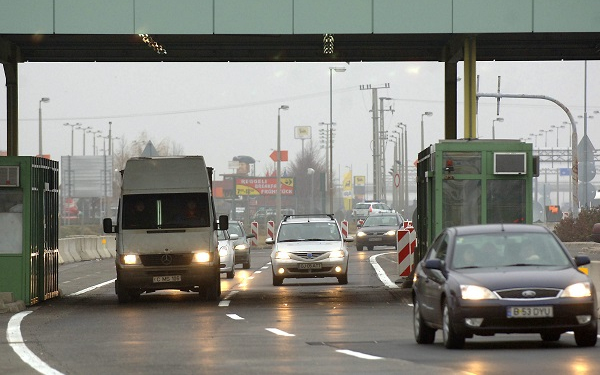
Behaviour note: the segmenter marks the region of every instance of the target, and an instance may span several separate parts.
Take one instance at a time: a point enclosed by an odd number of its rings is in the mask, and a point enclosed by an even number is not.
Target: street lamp
[[[43,103],[47,103],[51,100],[50,99],[46,97],[44,97],[39,100],[39,156],[43,158],[42,149],[42,111],[41,104]]]
[[[404,186],[404,201],[405,209],[407,209],[409,205],[408,186],[408,164],[407,141],[407,126],[409,125],[399,122],[396,127],[403,129],[404,148],[403,157],[402,163],[403,163],[404,174],[403,178]]]
[[[346,67],[329,67],[330,83],[330,117],[329,140],[329,194],[329,203],[330,213],[333,213],[333,180],[332,176],[333,170],[333,161],[332,157],[333,143],[333,135],[332,102],[332,72],[335,71],[340,73],[346,71]]]
[[[75,129],[82,130],[83,136],[83,154],[85,157],[85,134],[87,130],[92,129],[92,127],[90,126],[86,127],[80,126]]]
[[[556,146],[558,149],[559,145],[559,129],[564,129],[565,127],[565,125],[551,125],[551,128],[556,129]]]
[[[540,130],[540,135],[544,134],[545,136],[545,148],[547,148],[548,147],[547,142],[547,135],[549,132],[553,132],[553,130],[552,129],[548,130],[542,130],[544,129]]]
[[[71,156],[75,155],[74,154],[74,144],[73,140],[74,132],[74,128],[83,125],[80,123],[71,124],[69,123],[65,123],[64,126],[71,126]]]
[[[495,119],[491,122],[493,123],[492,129],[493,139],[495,139],[495,122],[503,122],[504,120],[503,118],[499,117]]]
[[[276,167],[277,165],[276,188],[276,221],[278,224],[281,216],[281,157],[280,134],[280,114],[281,110],[288,110],[289,106],[285,105],[281,105],[278,109],[277,130],[277,160]]]
[[[91,133],[93,137],[93,154],[94,156],[97,154],[96,151],[96,134],[102,133],[102,131],[100,130],[93,131],[89,130],[88,129],[87,133]]]
[[[309,167],[307,170],[307,173],[310,177],[311,184],[310,187],[310,192],[309,196],[310,196],[309,208],[309,212],[312,214],[314,211],[314,200],[315,198],[313,193],[314,187],[314,179],[315,169]]]
[[[423,121],[424,116],[428,116],[429,117],[433,115],[433,113],[428,111],[429,112],[424,112],[421,116],[421,149],[422,151],[425,147],[424,146],[424,119]]]

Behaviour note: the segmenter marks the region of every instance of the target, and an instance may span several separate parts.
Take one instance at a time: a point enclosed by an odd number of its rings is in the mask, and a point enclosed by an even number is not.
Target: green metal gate
[[[58,296],[58,212],[59,205],[58,162],[42,158],[16,156],[18,157],[0,157],[0,292],[12,292],[17,300],[23,300],[26,305],[32,305],[44,300]]]

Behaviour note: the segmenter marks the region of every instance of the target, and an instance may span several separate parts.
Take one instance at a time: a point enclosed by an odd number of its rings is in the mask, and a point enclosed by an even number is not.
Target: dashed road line
[[[379,360],[384,359],[384,358],[363,353],[350,350],[345,350],[339,349],[341,350],[336,350],[336,352],[352,356],[363,359],[372,360]]]
[[[98,288],[109,284],[114,282],[117,279],[113,279],[108,281],[83,289],[77,292],[72,293],[67,295],[66,297],[77,296],[88,292]]]
[[[264,328],[268,331],[277,335],[288,337],[293,337],[296,335],[288,333],[284,331],[280,330],[276,328]]]

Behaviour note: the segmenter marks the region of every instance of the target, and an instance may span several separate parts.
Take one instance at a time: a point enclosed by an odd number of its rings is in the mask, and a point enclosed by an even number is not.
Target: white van
[[[129,159],[122,173],[122,185],[116,224],[109,218],[104,218],[103,225],[105,233],[116,233],[116,277],[115,290],[120,303],[139,298],[141,293],[165,289],[199,292],[201,298],[207,300],[217,300],[221,294],[220,279],[220,261],[216,229],[228,230],[228,216],[216,217],[212,194],[212,168],[207,168],[203,156],[183,156],[179,157],[142,157]]]

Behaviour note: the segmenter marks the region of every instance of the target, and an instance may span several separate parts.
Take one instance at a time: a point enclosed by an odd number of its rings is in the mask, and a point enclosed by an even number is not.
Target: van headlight
[[[138,255],[134,254],[124,254],[122,257],[122,263],[126,265],[137,265],[141,264],[141,260]]]
[[[577,298],[586,297],[591,297],[591,287],[589,282],[582,282],[570,285],[566,288],[564,290],[560,296],[563,297]]]
[[[192,261],[195,263],[206,263],[210,261],[210,253],[206,251],[202,251],[200,252],[194,253],[194,255]]]

